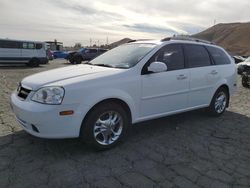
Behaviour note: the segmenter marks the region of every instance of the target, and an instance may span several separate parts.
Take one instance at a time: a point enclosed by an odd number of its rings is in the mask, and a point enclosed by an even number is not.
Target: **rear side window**
[[[23,49],[27,49],[28,47],[28,43],[23,43],[22,46]]]
[[[25,42],[22,44],[22,48],[25,49],[35,49],[35,44],[33,43]]]
[[[102,53],[106,52],[108,50],[102,49],[98,50]]]
[[[91,49],[90,48],[89,53],[97,53],[97,49]]]
[[[41,44],[37,43],[36,45],[36,49],[40,49],[44,46]]]
[[[184,62],[184,58],[182,46],[177,44],[171,44],[166,46],[161,49],[151,58],[150,63],[155,62],[155,61],[162,62],[166,64],[168,68],[168,71],[178,70],[180,69],[184,69],[185,67]]]
[[[20,42],[12,41],[6,41],[2,40],[1,42],[0,40],[0,48],[6,48],[19,49],[20,47]]]
[[[187,60],[189,68],[202,67],[206,66],[210,66],[211,64],[210,57],[207,51],[204,46],[198,45],[184,45],[185,53]]]
[[[218,65],[230,64],[230,60],[228,56],[226,55],[224,51],[218,48],[208,46],[205,48],[207,48],[209,52],[212,57],[215,64]]]
[[[34,49],[35,48],[35,44],[33,43],[28,43],[28,49]]]
[[[86,48],[85,53],[97,53],[97,49],[87,49]]]

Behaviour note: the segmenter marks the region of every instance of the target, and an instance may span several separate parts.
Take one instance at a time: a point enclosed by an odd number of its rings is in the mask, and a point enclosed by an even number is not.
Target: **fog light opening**
[[[36,126],[32,124],[31,127],[32,125],[32,130],[35,132],[39,133],[39,131]]]

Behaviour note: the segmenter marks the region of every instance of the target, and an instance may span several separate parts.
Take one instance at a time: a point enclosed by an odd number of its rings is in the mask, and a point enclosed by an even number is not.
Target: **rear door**
[[[98,50],[96,49],[90,49],[89,54],[89,58],[91,59],[95,58],[98,54]]]
[[[209,104],[211,100],[211,96],[213,91],[213,89],[220,78],[219,73],[217,66],[213,64],[212,60],[205,46],[201,45],[189,44],[185,44],[184,46],[186,61],[189,68],[190,76],[190,89],[188,102],[188,106],[191,107],[197,107]]]
[[[83,56],[84,60],[92,60],[95,56],[96,58],[97,53],[97,49],[86,49],[84,52]]]

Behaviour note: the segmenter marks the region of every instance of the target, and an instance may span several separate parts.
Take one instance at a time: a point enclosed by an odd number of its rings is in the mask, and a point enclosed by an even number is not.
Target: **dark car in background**
[[[68,52],[60,51],[53,51],[53,55],[54,59],[63,58],[63,59],[67,57],[68,56]]]
[[[65,59],[69,60],[70,63],[75,64],[79,64],[83,61],[89,61],[102,54],[108,51],[107,49],[97,48],[82,48],[76,52],[70,52],[66,58]]]
[[[234,59],[236,64],[240,63],[246,60],[247,59],[242,56],[233,56]]]
[[[69,51],[67,56],[64,58],[67,60],[72,64],[76,63],[75,62],[75,57],[74,59],[75,54],[80,53],[84,53],[82,52],[86,49],[84,48],[82,48],[77,51]]]

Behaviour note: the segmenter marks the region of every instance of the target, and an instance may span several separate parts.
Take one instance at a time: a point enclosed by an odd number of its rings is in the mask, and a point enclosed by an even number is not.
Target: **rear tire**
[[[223,114],[228,106],[229,102],[229,95],[228,90],[222,87],[218,89],[214,95],[209,107],[208,108],[208,112],[213,116],[219,116]]]
[[[244,76],[243,74],[242,79],[242,86],[246,88],[250,88],[250,85],[248,83],[248,76]]]
[[[93,147],[98,150],[102,150],[109,149],[113,147],[119,143],[125,136],[127,131],[128,126],[130,122],[128,114],[122,107],[122,106],[114,102],[108,103],[102,103],[92,109],[88,114],[85,120],[83,121],[80,136],[85,142]]]
[[[30,67],[38,67],[39,65],[39,60],[37,59],[31,59],[27,65]]]
[[[75,64],[73,63],[75,62],[73,58],[70,58],[69,61],[71,64]]]
[[[82,62],[82,57],[78,56],[76,57],[75,58],[75,63],[77,64],[81,64]]]

